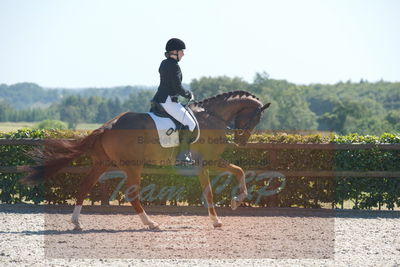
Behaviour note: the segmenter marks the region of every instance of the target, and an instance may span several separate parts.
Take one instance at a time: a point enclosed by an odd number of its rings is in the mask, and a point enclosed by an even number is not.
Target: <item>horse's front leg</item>
[[[203,168],[200,172],[199,174],[199,178],[202,189],[203,195],[205,200],[205,204],[208,209],[209,216],[213,223],[213,226],[217,228],[222,226],[222,222],[221,221],[218,217],[216,211],[214,207],[212,190],[209,177],[209,171],[207,168]]]
[[[230,163],[220,158],[218,166],[215,168],[219,171],[227,171],[233,174],[236,178],[239,184],[239,193],[238,195],[233,197],[231,201],[231,209],[236,210],[246,198],[247,198],[248,194],[245,177],[245,174],[242,168],[236,165]]]

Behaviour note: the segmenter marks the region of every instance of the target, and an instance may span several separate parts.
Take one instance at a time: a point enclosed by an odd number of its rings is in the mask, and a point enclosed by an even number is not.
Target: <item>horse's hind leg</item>
[[[212,220],[214,228],[215,227],[221,227],[222,223],[218,217],[214,207],[212,190],[209,178],[209,171],[207,168],[203,168],[199,173],[199,177],[200,183],[202,188],[206,206],[207,206],[210,219]]]
[[[107,164],[108,162],[108,158],[101,148],[99,148],[94,151],[97,153],[92,156],[92,167],[89,173],[79,186],[76,203],[74,209],[71,220],[74,225],[74,230],[81,230],[81,226],[79,222],[79,217],[81,210],[83,202],[87,195],[91,189],[95,184],[99,178],[109,167]]]
[[[81,227],[79,221],[79,217],[81,210],[83,202],[85,198],[100,176],[103,173],[108,169],[106,168],[96,169],[96,167],[93,167],[88,175],[84,181],[80,184],[77,195],[77,199],[72,216],[71,220],[74,225],[74,230],[81,230]]]
[[[127,181],[125,193],[125,197],[127,201],[129,201],[140,218],[143,224],[149,227],[149,229],[155,230],[159,230],[159,224],[151,220],[144,210],[140,202],[140,197],[139,193],[140,191],[141,173],[143,166],[134,166],[136,167],[122,168],[127,174]]]

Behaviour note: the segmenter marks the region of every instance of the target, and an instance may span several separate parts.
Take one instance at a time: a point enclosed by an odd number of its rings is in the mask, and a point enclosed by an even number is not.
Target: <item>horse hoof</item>
[[[222,222],[218,221],[220,222],[217,222],[213,223],[214,228],[218,228],[222,227]]]
[[[77,221],[72,221],[72,222],[74,226],[73,230],[76,231],[82,231],[82,229],[80,223]]]
[[[159,224],[157,223],[151,223],[153,224],[149,224],[148,226],[150,230],[159,231],[161,230]]]
[[[73,224],[75,225],[73,229],[75,231],[82,231],[82,229],[79,223],[77,224]]]

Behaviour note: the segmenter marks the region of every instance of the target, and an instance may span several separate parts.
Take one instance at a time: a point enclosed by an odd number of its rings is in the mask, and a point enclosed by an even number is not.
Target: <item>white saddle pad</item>
[[[155,123],[158,132],[160,143],[161,146],[165,148],[175,147],[179,146],[179,133],[173,121],[169,118],[160,117],[151,112],[147,112],[153,120]],[[198,133],[197,138],[191,143],[195,143],[199,138],[200,134],[200,130],[198,130]],[[195,117],[193,116],[195,118],[197,127],[198,127],[198,123]]]

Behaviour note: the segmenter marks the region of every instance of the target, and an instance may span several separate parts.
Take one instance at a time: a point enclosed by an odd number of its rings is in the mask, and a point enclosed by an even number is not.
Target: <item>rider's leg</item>
[[[192,159],[191,160],[190,145],[192,134],[192,132],[190,131],[188,126],[183,126],[179,133],[180,144],[176,160],[178,165],[179,164],[192,164],[194,163]]]
[[[160,103],[161,105],[165,110],[165,111],[181,123],[188,126],[190,131],[194,130],[196,125],[195,121],[192,117],[190,113],[186,110],[184,106],[183,106],[179,103],[171,101],[170,97],[168,97],[165,103]]]
[[[190,141],[192,132],[195,128],[196,124],[190,113],[179,103],[171,101],[170,97],[168,97],[165,103],[160,103],[167,112],[178,121],[184,125],[179,132],[180,144],[179,151],[177,155],[177,165],[186,164],[194,164],[193,160],[191,159],[190,148]]]

